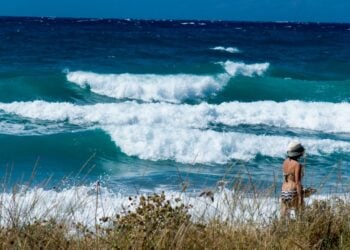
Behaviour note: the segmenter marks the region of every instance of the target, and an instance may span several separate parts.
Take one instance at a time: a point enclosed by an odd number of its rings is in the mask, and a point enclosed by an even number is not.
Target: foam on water
[[[77,71],[68,73],[67,76],[68,81],[75,83],[82,87],[89,86],[93,92],[103,95],[119,99],[134,99],[146,101],[164,101],[178,103],[185,100],[200,99],[214,94],[221,91],[222,87],[226,85],[230,77],[224,73],[217,76],[201,76],[181,74],[177,75],[131,74],[99,74],[88,72]]]
[[[28,122],[24,124],[15,123],[13,122],[1,121],[0,124],[0,133],[4,135],[15,135],[19,136],[34,135],[48,135],[52,134],[63,133],[67,131],[68,130],[71,132],[76,132],[81,131],[84,129],[82,128],[76,128],[78,127],[73,128],[64,124],[60,123],[58,124],[54,123],[48,124],[47,122],[45,123],[38,123]]]
[[[128,196],[110,191],[105,188],[99,188],[99,199],[96,207],[96,186],[81,186],[65,189],[61,191],[49,190],[45,190],[41,188],[30,189],[26,191],[21,191],[15,194],[9,193],[1,193],[2,205],[0,209],[2,217],[0,222],[1,226],[11,226],[11,217],[15,215],[20,219],[20,223],[32,223],[39,220],[48,220],[52,218],[67,223],[72,226],[76,223],[82,223],[90,228],[94,228],[97,217],[97,222],[103,224],[99,219],[103,217],[115,218],[117,214],[127,214],[128,211],[134,211],[137,206],[140,196],[138,195],[133,197],[135,201],[130,201]],[[201,219],[207,220],[215,218],[223,220],[233,221],[255,219],[261,221],[269,218],[276,213],[277,204],[277,200],[270,198],[260,199],[259,204],[252,199],[247,198],[234,202],[235,197],[234,192],[225,189],[217,191],[214,195],[214,201],[204,197],[199,197],[199,193],[181,193],[174,191],[170,191],[166,192],[166,198],[170,201],[172,206],[183,204],[192,206],[189,211],[194,221]],[[264,212],[263,218],[258,213]],[[243,209],[244,206],[249,207],[249,211],[245,208]],[[180,197],[181,201],[176,200]]]
[[[250,160],[257,155],[273,157],[283,157],[288,143],[295,137],[269,136],[229,132],[219,132],[211,130],[209,124],[214,123],[231,125],[246,124],[262,124],[286,127],[290,126],[294,127],[334,131],[341,130],[349,132],[349,121],[350,108],[348,103],[335,104],[331,103],[307,103],[295,101],[282,103],[270,102],[242,103],[235,102],[216,105],[203,104],[197,105],[176,105],[160,103],[146,104],[138,104],[134,102],[126,102],[119,104],[101,104],[80,106],[68,103],[48,103],[43,101],[21,102],[6,104],[0,104],[0,109],[9,114],[14,114],[27,118],[55,122],[59,121],[88,128],[100,128],[107,132],[115,143],[125,154],[149,160],[172,160],[183,163],[224,163],[234,159]],[[350,152],[350,143],[344,141],[328,140],[312,140],[305,138],[299,138],[306,145],[309,154],[317,155],[338,152]],[[274,110],[274,116],[271,116],[271,110]]]
[[[214,95],[221,91],[232,77],[239,75],[248,76],[246,77],[260,76],[269,68],[269,63],[257,64],[246,64],[227,61],[218,63],[224,66],[226,73],[210,76],[204,76],[187,74],[167,75],[143,74],[99,74],[91,72],[78,71],[67,73],[67,80],[82,87],[88,87],[95,93],[119,99],[131,99],[147,101],[163,101],[175,103],[179,103],[188,100],[192,100],[203,99]]]
[[[139,199],[141,195],[133,196],[133,200],[129,200],[130,194],[127,195],[111,191],[106,188],[100,187],[98,196],[96,194],[97,189],[95,185],[89,186],[77,186],[59,191],[53,190],[46,190],[41,188],[25,189],[16,193],[0,193],[2,204],[0,211],[2,216],[0,223],[1,226],[11,226],[13,216],[18,217],[20,223],[31,223],[42,220],[48,220],[52,218],[66,223],[74,228],[74,224],[81,223],[89,228],[94,229],[96,221],[103,226],[108,226],[108,224],[102,222],[98,219],[105,217],[115,218],[116,214],[125,215],[130,211],[134,211],[138,204]],[[260,196],[257,198],[249,197],[225,188],[219,188],[214,192],[214,200],[204,197],[199,197],[200,192],[187,192],[165,191],[166,198],[172,206],[183,204],[190,205],[189,213],[193,221],[207,221],[211,219],[216,219],[233,223],[244,223],[254,221],[261,224],[268,223],[273,219],[279,216],[279,203],[278,198]],[[311,197],[305,200],[308,205],[314,200],[323,200],[327,199],[332,200],[332,196],[321,195]],[[344,199],[348,199],[348,194],[343,194],[338,197]],[[95,202],[98,197],[98,203]]]
[[[245,160],[247,161],[253,159],[258,155],[273,157],[284,157],[288,143],[292,140],[301,140],[307,149],[308,154],[313,155],[329,154],[336,152],[350,152],[350,143],[342,141],[328,140],[329,139],[314,140],[303,138],[298,138],[278,136],[269,136],[230,132],[224,133],[209,130],[185,129],[180,129],[164,127],[156,127],[135,126],[109,127],[103,127],[111,136],[114,142],[120,147],[121,151],[130,156],[136,156],[141,159],[157,161],[160,160],[171,160],[182,163],[198,163],[211,164],[215,163],[224,164],[234,159]]]
[[[186,25],[184,26],[189,25],[194,25],[197,23],[193,22],[182,22],[181,25]]]
[[[239,53],[240,51],[239,49],[234,47],[229,47],[217,46],[213,48],[210,48],[213,50],[222,51],[230,53]]]
[[[209,124],[219,124],[229,126],[235,126],[243,124],[257,125],[261,124],[269,126],[304,129],[332,133],[350,133],[350,103],[337,103],[315,102],[291,101],[283,102],[265,101],[251,102],[247,103],[237,102],[222,103],[218,105],[203,103],[196,105],[191,105],[185,104],[177,105],[166,103],[150,103],[140,104],[131,101],[127,102],[89,105],[77,105],[70,103],[53,103],[42,101],[27,102],[0,103],[0,109],[9,114],[15,114],[24,117],[34,119],[54,121],[65,121],[77,125],[92,125],[90,124],[121,126],[124,125],[144,125],[151,126],[165,125],[169,127],[186,128],[195,128],[206,129],[210,127]]]
[[[293,128],[305,129],[325,132],[338,133],[342,132],[349,133],[350,131],[350,103],[344,103],[311,102],[295,101],[279,102],[269,101],[260,101],[247,103],[235,102],[225,103],[218,105],[217,111],[220,115],[218,117],[217,122],[227,125],[234,126],[240,124],[262,124],[271,126]]]
[[[241,75],[251,77],[256,76],[260,76],[264,74],[268,68],[269,68],[270,64],[266,62],[267,63],[244,64],[246,63],[238,62],[227,61],[225,62],[220,62],[219,64],[223,66],[227,72],[228,73],[232,76]]]

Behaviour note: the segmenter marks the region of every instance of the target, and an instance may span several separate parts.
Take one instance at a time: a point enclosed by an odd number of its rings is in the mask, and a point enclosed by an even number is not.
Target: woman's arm
[[[302,194],[301,175],[301,165],[298,163],[295,168],[295,179],[296,187],[298,198],[298,205],[301,206],[302,204],[303,195]]]

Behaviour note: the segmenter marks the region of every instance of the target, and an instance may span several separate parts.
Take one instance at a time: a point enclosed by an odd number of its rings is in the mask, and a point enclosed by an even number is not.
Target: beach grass
[[[114,212],[107,212],[100,182],[88,188],[83,183],[56,197],[64,190],[57,187],[53,190],[41,187],[31,188],[27,185],[14,185],[10,193],[4,183],[0,199],[0,249],[7,249],[350,249],[350,198],[347,191],[316,195],[307,201],[303,211],[299,216],[292,212],[290,218],[282,218],[279,214],[279,201],[276,183],[262,191],[250,177],[244,185],[241,177],[229,180],[224,177],[214,188],[195,192],[187,190],[186,180],[181,179],[182,191],[170,195],[164,192],[123,197],[126,201]],[[48,180],[41,186],[48,186]],[[35,168],[31,179],[35,178]],[[6,175],[3,182],[7,182]]]
[[[241,217],[237,216],[224,219],[218,214],[206,219],[202,216],[194,217],[190,212],[192,205],[181,202],[180,198],[176,198],[176,203],[168,199],[164,193],[129,197],[130,204],[134,204],[134,208],[111,216],[95,217],[95,228],[81,223],[71,223],[61,217],[45,219],[22,218],[30,215],[28,210],[20,210],[21,204],[16,204],[16,197],[13,198],[12,210],[8,209],[6,218],[7,222],[2,221],[3,225],[0,230],[0,243],[1,249],[350,249],[350,204],[347,199],[339,198],[334,198],[319,200],[315,199],[312,203],[306,206],[303,213],[299,216],[286,219],[275,216],[267,220],[260,220],[256,215],[260,213],[259,208],[264,205],[241,203],[237,200],[231,202],[231,206],[239,206],[240,210],[245,209],[248,215],[254,215],[254,219],[248,216]],[[34,210],[38,201],[33,200],[28,209]],[[264,200],[264,197],[254,199],[254,204]],[[242,200],[242,193],[232,198]],[[236,211],[237,207],[232,207],[232,211]],[[212,202],[209,196],[207,202]],[[13,196],[19,195],[13,192]],[[6,216],[2,216],[3,221]]]

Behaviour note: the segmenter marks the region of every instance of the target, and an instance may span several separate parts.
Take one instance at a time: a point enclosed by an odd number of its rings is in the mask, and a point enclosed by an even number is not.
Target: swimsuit
[[[287,191],[282,191],[280,196],[283,203],[284,202],[291,202],[294,198],[295,197],[297,196],[297,191],[295,190],[289,190]]]
[[[288,190],[286,191],[282,191],[280,197],[283,203],[284,202],[291,202],[294,198],[295,197],[297,196],[297,191],[295,190]],[[287,183],[288,181],[288,176],[290,175],[294,176],[294,173],[284,173],[283,176],[284,174],[284,179]]]

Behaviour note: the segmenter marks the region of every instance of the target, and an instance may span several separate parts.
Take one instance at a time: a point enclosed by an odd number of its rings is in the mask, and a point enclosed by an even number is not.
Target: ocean
[[[350,36],[350,24],[297,23],[281,22],[274,23],[250,22],[152,20],[83,19],[0,17],[0,163],[5,195],[12,191],[15,184],[44,192],[48,201],[54,193],[64,201],[72,190],[78,189],[86,196],[98,183],[104,190],[106,201],[113,196],[114,201],[120,201],[131,195],[164,191],[170,194],[186,190],[194,196],[207,188],[216,189],[219,183],[225,183],[227,190],[233,190],[239,178],[241,187],[247,191],[264,190],[274,187],[278,193],[282,180],[282,165],[289,141],[299,140],[306,149],[303,185],[317,187],[320,193],[346,192],[350,176]]]

